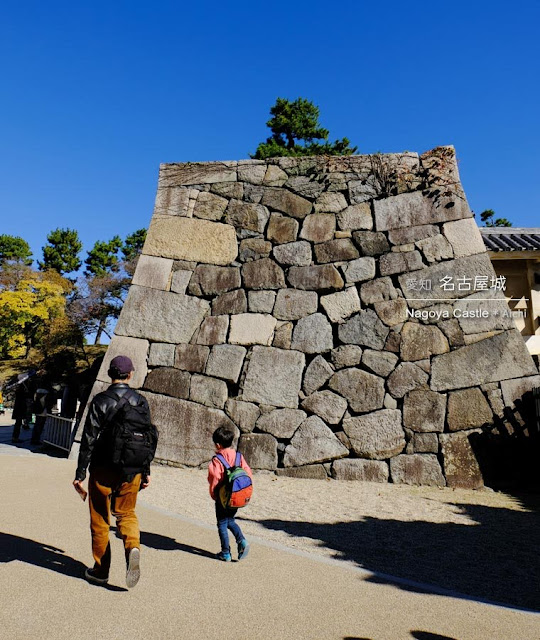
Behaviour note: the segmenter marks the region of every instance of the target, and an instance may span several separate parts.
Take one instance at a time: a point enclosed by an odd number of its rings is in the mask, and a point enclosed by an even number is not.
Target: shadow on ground
[[[53,546],[22,537],[0,532],[0,563],[7,563],[15,560],[50,570],[65,576],[84,580],[85,565],[79,561],[65,554],[63,550]],[[107,584],[100,587],[115,591],[126,591],[126,589]]]
[[[207,550],[203,549],[184,543],[179,542],[175,539],[168,536],[151,532],[141,531],[140,534],[140,539],[141,545],[157,550],[172,551],[176,550],[208,558],[215,561],[216,557],[215,553],[212,553]],[[115,532],[117,537],[121,537],[116,526],[112,526],[110,530]]]
[[[353,562],[367,570],[458,592],[473,599],[494,601],[512,607],[540,610],[540,496],[521,497],[523,511],[466,504],[456,505],[474,524],[436,523],[421,521],[408,522],[367,517],[357,521],[326,524],[277,520],[257,520],[266,528],[320,541],[320,545],[334,551],[336,558]],[[373,575],[368,581],[384,584],[391,583],[403,589],[415,591],[415,586],[398,583],[379,575]],[[424,592],[430,589],[419,589]]]

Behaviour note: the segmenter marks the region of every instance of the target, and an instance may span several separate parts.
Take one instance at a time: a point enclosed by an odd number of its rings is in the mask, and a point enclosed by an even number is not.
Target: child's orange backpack
[[[237,452],[234,466],[229,465],[225,459],[220,453],[214,457],[220,461],[224,468],[225,472],[225,480],[219,491],[220,500],[223,506],[227,508],[238,508],[246,506],[249,502],[251,498],[253,490],[252,480],[247,473],[241,466],[241,453]]]

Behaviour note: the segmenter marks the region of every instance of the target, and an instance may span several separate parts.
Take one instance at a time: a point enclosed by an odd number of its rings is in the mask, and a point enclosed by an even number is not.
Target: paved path
[[[81,576],[91,557],[87,507],[71,487],[75,463],[0,443],[1,488],[0,497],[0,637],[7,640],[56,639],[167,639],[214,640],[232,636],[238,640],[340,640],[395,640],[415,638],[426,640],[504,639],[537,640],[540,636],[540,615],[447,596],[405,590],[377,578],[373,574],[256,541],[248,558],[240,563],[223,564],[213,559],[217,533],[212,529],[141,504],[138,509],[142,533],[142,577],[136,588],[127,592],[121,542],[111,534],[113,563],[109,588],[90,586]],[[0,427],[0,442],[6,441],[7,427]]]

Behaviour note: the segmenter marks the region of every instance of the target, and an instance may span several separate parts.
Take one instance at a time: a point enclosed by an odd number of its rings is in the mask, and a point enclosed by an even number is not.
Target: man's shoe
[[[232,561],[232,557],[230,552],[224,552],[222,551],[216,554],[216,559],[226,562],[230,562]]]
[[[12,438],[12,443],[20,443],[22,440],[19,438]]]
[[[99,578],[101,577],[96,576],[93,569],[87,568],[84,575],[85,579],[89,582],[93,584],[99,585],[103,585],[107,583],[108,581],[108,577],[104,578]]]
[[[242,560],[242,559],[246,558],[249,552],[250,546],[246,539],[243,539],[238,545],[238,560]]]
[[[128,588],[132,588],[138,583],[140,576],[140,550],[137,548],[132,548],[129,553],[127,562],[126,583]]]

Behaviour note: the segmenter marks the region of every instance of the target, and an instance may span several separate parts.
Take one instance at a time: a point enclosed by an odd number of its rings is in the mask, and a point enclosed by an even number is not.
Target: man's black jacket
[[[90,469],[102,466],[106,467],[111,465],[108,452],[96,445],[99,435],[107,425],[105,420],[108,414],[118,401],[105,392],[101,392],[94,397],[89,408],[82,436],[75,479],[83,481],[86,476],[86,469],[90,464]],[[140,394],[132,390],[130,394],[129,403],[135,406],[142,406],[149,412],[147,400]],[[107,391],[112,391],[116,396],[121,397],[131,388],[125,383],[115,383],[110,385]],[[143,471],[143,475],[149,475],[149,467]]]

